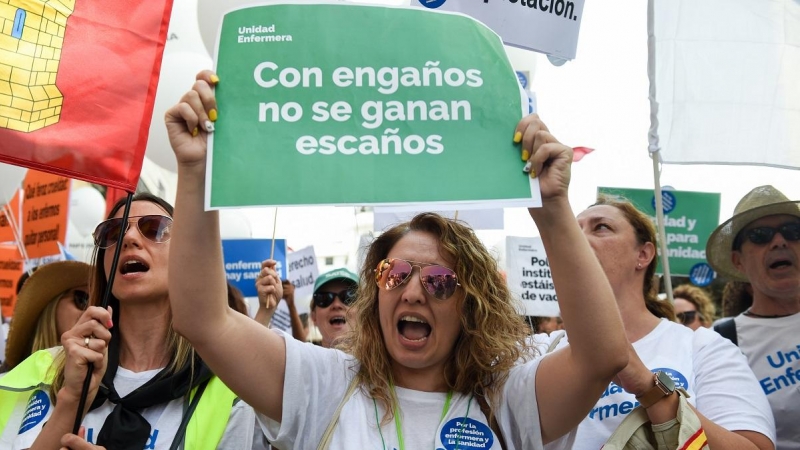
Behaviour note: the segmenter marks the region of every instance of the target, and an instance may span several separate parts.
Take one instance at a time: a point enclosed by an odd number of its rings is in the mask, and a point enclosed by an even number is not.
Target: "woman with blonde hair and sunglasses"
[[[545,243],[565,323],[573,334],[573,347],[537,359],[526,342],[528,332],[493,258],[468,226],[434,214],[423,214],[382,234],[369,247],[352,310],[355,314],[345,352],[302,343],[226,310],[218,214],[203,209],[208,112],[216,109],[212,72],[201,72],[193,88],[165,115],[171,144],[177,156],[179,179],[169,294],[175,314],[174,324],[225,382],[260,413],[259,420],[273,446],[283,449],[344,448],[424,449],[435,448],[536,449],[569,431],[586,415],[615,373],[627,364],[627,344],[610,287],[576,223],[567,198],[572,150],[558,142],[534,114],[508,130],[539,179],[544,207],[530,210]],[[261,272],[275,287],[281,284],[274,271]],[[521,171],[508,176],[529,176]]]
[[[61,335],[74,325],[88,304],[88,284],[92,266],[79,261],[58,261],[38,267],[25,281],[19,292],[9,332],[3,372],[10,370],[34,352],[59,346]]]
[[[127,223],[123,219],[124,198],[112,208],[108,218],[95,229],[95,264],[91,286],[91,305],[100,304],[113,268],[115,272],[108,310],[95,306],[90,306],[71,329],[62,335],[64,350],[54,362],[54,378],[49,392],[38,390],[30,395],[29,408],[35,404],[40,412],[25,420],[14,443],[14,448],[51,449],[67,447],[73,450],[102,448],[128,450],[183,448],[252,448],[256,422],[252,408],[241,402],[212,373],[187,340],[173,331],[168,288],[168,262],[172,233],[173,207],[158,197],[143,193],[134,195]],[[81,411],[82,437],[71,434],[85,377],[90,366],[92,370],[86,410]],[[118,265],[113,264],[115,251],[119,251]]]

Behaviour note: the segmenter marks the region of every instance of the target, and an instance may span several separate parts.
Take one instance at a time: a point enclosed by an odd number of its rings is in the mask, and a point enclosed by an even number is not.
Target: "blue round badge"
[[[435,9],[440,7],[447,1],[445,0],[419,0],[420,4],[425,7],[431,9]]]
[[[700,287],[704,287],[709,285],[715,277],[715,273],[709,264],[702,262],[696,264],[690,269],[689,276],[690,282],[695,285]]]
[[[523,89],[527,89],[528,87],[528,79],[524,72],[520,71],[516,71],[516,74],[518,78],[518,80]]]
[[[21,434],[35,427],[44,420],[50,407],[50,401],[48,396],[43,390],[36,390],[31,396],[28,402],[26,409],[18,434]]]
[[[460,417],[451,420],[445,423],[440,432],[440,439],[443,445],[446,450],[465,449],[490,449],[494,441],[494,436],[490,428],[485,424],[479,421],[469,418]]]
[[[672,379],[676,386],[682,387],[684,389],[688,391],[689,387],[688,382],[685,376],[676,370],[668,368],[656,368],[652,369],[653,374],[661,371],[667,374]]]
[[[663,214],[669,214],[676,206],[676,199],[673,193],[666,191],[662,191],[662,198]],[[656,208],[655,195],[651,200],[651,205],[654,211]]]

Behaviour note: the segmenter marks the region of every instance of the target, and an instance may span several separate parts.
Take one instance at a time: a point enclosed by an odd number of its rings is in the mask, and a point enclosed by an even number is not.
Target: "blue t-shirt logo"
[[[29,399],[24,416],[23,420],[20,426],[19,433],[20,434],[32,429],[44,420],[50,407],[50,402],[49,398],[45,392],[41,390],[36,390]]]
[[[451,420],[445,423],[440,432],[440,438],[445,450],[466,449],[490,449],[494,441],[494,436],[490,428],[486,424],[470,418],[459,417]]]

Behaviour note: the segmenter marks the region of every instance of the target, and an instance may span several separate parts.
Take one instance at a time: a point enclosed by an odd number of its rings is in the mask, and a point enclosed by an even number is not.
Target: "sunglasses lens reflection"
[[[139,219],[137,224],[139,229],[143,236],[152,241],[158,243],[167,242],[171,236],[171,229],[172,221],[169,217],[153,215],[151,216],[144,216]]]
[[[390,262],[391,266],[388,273],[386,281],[386,289],[391,290],[402,284],[411,275],[413,268],[409,263],[403,260],[395,259]]]
[[[73,300],[76,307],[81,310],[85,310],[88,306],[89,300],[89,295],[87,292],[80,290],[73,290]]]
[[[457,287],[457,278],[454,272],[447,268],[440,266],[428,266],[421,269],[421,275],[423,284],[428,292],[436,298],[443,300],[448,298],[454,294]]]

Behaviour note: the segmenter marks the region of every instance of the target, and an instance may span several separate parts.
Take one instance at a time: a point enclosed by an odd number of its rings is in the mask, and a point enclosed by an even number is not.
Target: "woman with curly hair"
[[[194,86],[166,115],[171,144],[177,156],[179,178],[170,277],[170,300],[174,308],[174,327],[186,337],[219,376],[261,415],[262,427],[273,446],[281,449],[346,448],[420,449],[431,448],[538,449],[578,425],[613,377],[627,362],[627,343],[609,284],[578,227],[567,198],[572,150],[557,141],[535,114],[522,120],[513,133],[531,170],[539,177],[544,208],[530,210],[546,247],[564,321],[571,331],[572,346],[539,359],[526,341],[528,332],[494,260],[469,227],[434,214],[423,214],[382,234],[370,245],[353,306],[352,333],[344,344],[345,351],[309,346],[227,311],[218,214],[203,210],[208,111],[217,109],[212,87],[217,78],[203,71]],[[259,273],[280,293],[280,278],[268,266]]]
[[[696,330],[701,327],[710,328],[715,318],[715,307],[712,300],[706,292],[698,287],[686,284],[675,287],[673,291],[675,313],[677,321],[690,328]]]

